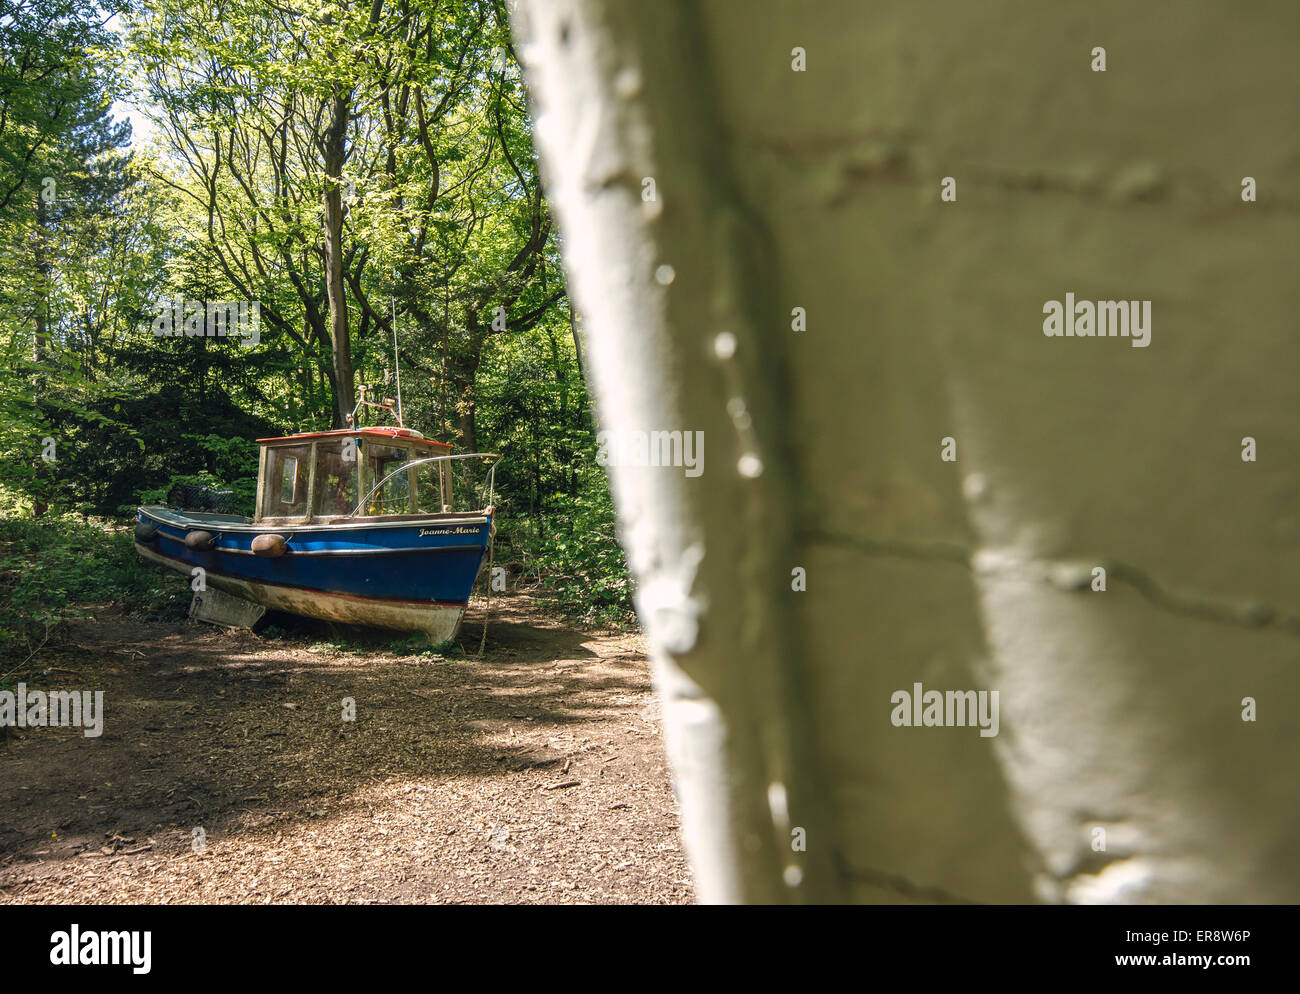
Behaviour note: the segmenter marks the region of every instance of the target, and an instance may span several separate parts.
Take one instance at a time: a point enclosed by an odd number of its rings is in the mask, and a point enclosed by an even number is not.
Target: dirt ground
[[[0,903],[688,903],[693,897],[643,649],[639,636],[588,633],[545,619],[523,596],[494,600],[487,649],[482,661],[398,655],[376,636],[375,648],[338,648],[327,625],[278,618],[288,634],[272,638],[193,623],[149,623],[109,611],[79,623],[39,657],[46,675],[27,679],[28,689],[105,691],[103,736],[89,739],[73,728],[12,729],[0,746]],[[477,649],[483,615],[471,609],[460,639],[471,653]],[[344,698],[355,699],[355,721],[343,721]]]

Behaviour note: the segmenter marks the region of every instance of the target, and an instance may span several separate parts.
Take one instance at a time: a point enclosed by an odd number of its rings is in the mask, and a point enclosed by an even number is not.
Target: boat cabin
[[[449,460],[425,462],[395,473],[406,462],[449,454],[451,445],[424,438],[418,431],[397,427],[367,427],[347,430],[302,433],[281,438],[257,439],[261,447],[255,517],[254,522],[276,524],[329,523],[344,519],[356,520],[403,515],[422,517],[454,511]],[[357,508],[363,497],[368,506]]]

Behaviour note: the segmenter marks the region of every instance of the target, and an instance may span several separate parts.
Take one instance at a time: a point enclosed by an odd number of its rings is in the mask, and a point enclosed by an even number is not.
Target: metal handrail
[[[487,507],[491,508],[494,495],[494,482],[495,470],[502,458],[499,454],[489,453],[463,453],[459,454],[426,457],[406,463],[389,473],[364,496],[355,509],[346,516],[350,518],[356,516],[375,494],[392,478],[398,474],[416,466],[437,461],[476,458],[486,458],[497,460],[490,465],[488,480],[488,500]]]

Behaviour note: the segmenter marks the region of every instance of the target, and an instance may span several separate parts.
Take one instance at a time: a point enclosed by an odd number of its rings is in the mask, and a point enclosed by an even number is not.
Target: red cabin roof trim
[[[347,429],[316,432],[305,432],[283,437],[257,439],[258,444],[305,441],[324,438],[341,437],[355,437],[360,436],[375,439],[396,440],[445,449],[454,448],[450,444],[429,439],[417,437],[413,434],[411,429],[383,426],[374,426],[347,430]]]

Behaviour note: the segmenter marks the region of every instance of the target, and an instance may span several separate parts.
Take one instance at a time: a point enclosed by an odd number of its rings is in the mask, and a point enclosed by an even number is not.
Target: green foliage
[[[101,25],[125,5],[105,0],[0,0],[0,215],[22,198],[20,193],[34,177],[50,176],[47,166],[95,124],[94,108],[104,105],[114,66],[106,51],[114,39]]]
[[[0,660],[6,660],[0,670],[8,671],[31,655],[70,618],[86,616],[88,606],[120,601],[131,613],[154,619],[179,619],[185,615],[191,592],[162,570],[138,562],[129,528],[100,520],[85,520],[72,515],[47,515],[39,519],[0,518]]]
[[[193,484],[219,491],[229,490],[233,492],[233,501],[227,513],[239,514],[249,517],[253,516],[256,493],[255,466],[254,475],[227,482],[210,473],[202,472],[195,474],[174,474],[162,487],[142,490],[139,499],[140,505],[156,505],[165,504],[173,487],[178,484]],[[137,505],[124,505],[119,510],[124,516],[134,514]]]
[[[603,473],[593,465],[594,437],[575,326],[532,145],[532,128],[501,0],[310,0],[285,6],[260,0],[0,0],[0,491],[8,516],[52,514],[3,527],[47,535],[31,578],[8,573],[0,586],[4,646],[22,648],[82,602],[123,597],[154,603],[141,584],[155,572],[113,558],[130,544],[99,525],[73,524],[67,513],[128,516],[137,504],[161,502],[181,482],[234,490],[243,513],[253,512],[258,438],[335,426],[354,401],[353,380],[393,393],[393,337],[397,331],[406,424],[467,450],[505,453],[496,481],[504,561],[559,610],[587,620],[621,624],[631,620],[629,589]],[[154,334],[153,319],[177,301],[257,301],[261,317],[260,341]],[[150,139],[133,142],[109,108],[133,96],[157,123]],[[75,578],[66,557],[74,546],[96,565]],[[121,13],[119,34],[102,27],[111,13]],[[40,458],[45,438],[56,444],[55,461]],[[46,176],[56,179],[54,198],[41,196]]]
[[[211,471],[203,468],[197,472],[173,473],[160,485],[139,490],[137,502],[119,506],[118,514],[133,516],[138,505],[165,504],[173,487],[178,484],[193,484],[219,491],[232,490],[233,501],[229,512],[252,517],[254,512],[258,451],[258,445],[250,439],[240,438],[227,439],[211,434],[205,436],[183,435],[189,447],[189,462],[202,459],[214,467]]]
[[[517,571],[520,585],[535,585],[533,589],[561,612],[580,621],[622,628],[636,623],[625,554],[616,540],[613,508],[603,474],[592,472],[589,486],[572,497],[558,497],[553,500],[554,509],[535,517],[514,518],[502,522],[501,529],[511,536],[511,547],[497,559]]]
[[[327,640],[315,641],[306,646],[308,652],[339,654],[373,653],[378,649],[405,656],[414,656],[447,660],[464,657],[466,652],[455,639],[432,645],[426,636],[417,634],[394,640],[379,630],[361,629],[350,629],[345,626],[327,625],[334,633]],[[288,630],[270,623],[260,630],[261,637],[268,640],[294,640],[316,631],[325,623],[314,621],[299,622],[295,619]]]

